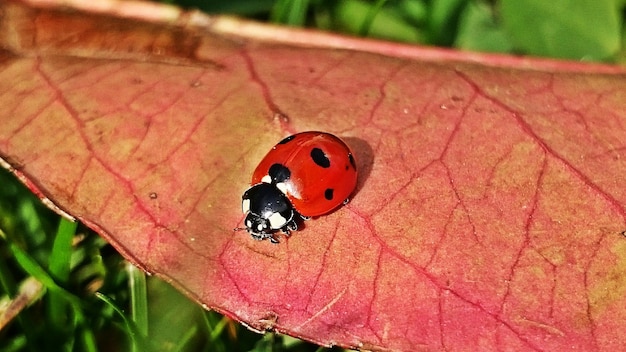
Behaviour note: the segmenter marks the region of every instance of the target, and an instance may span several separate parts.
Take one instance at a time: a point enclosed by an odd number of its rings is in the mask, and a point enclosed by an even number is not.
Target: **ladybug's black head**
[[[260,183],[249,188],[242,196],[242,210],[246,215],[244,222],[246,229],[254,238],[261,239],[268,238],[273,239],[272,234],[281,229],[293,227],[294,217],[294,211],[292,205],[284,194],[272,184],[266,183]]]
[[[258,214],[251,212],[249,212],[246,217],[244,223],[248,232],[259,237],[268,237],[263,234],[269,234],[272,230],[269,220]]]

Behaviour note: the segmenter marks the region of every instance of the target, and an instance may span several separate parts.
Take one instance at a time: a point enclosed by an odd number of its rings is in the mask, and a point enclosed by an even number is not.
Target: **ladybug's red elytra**
[[[355,188],[357,180],[356,164],[352,153],[347,145],[339,138],[329,133],[313,131],[300,133],[287,137],[274,146],[262,160],[254,171],[250,188],[245,191],[242,197],[242,209],[246,217],[244,221],[245,228],[256,240],[268,239],[275,244],[279,242],[273,235],[280,230],[289,237],[291,231],[296,231],[300,220],[325,214],[347,202],[348,198]]]

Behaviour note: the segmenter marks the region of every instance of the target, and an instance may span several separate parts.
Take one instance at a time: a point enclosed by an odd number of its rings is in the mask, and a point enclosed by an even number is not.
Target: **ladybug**
[[[298,222],[327,213],[347,202],[348,198],[355,188],[357,180],[357,171],[354,157],[348,146],[339,138],[329,133],[313,131],[300,133],[287,137],[274,146],[261,161],[253,173],[251,185],[242,195],[242,211],[246,216],[244,221],[245,227],[236,230],[246,230],[257,240],[269,239],[273,243],[279,243],[274,234],[280,230],[287,236],[298,229]]]

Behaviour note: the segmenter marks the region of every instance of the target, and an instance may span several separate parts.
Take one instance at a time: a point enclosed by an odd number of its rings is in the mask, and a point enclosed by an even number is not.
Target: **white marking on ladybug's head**
[[[265,175],[261,180],[261,182],[267,183],[271,183],[272,181],[272,179],[270,175]]]
[[[286,183],[282,182],[280,182],[275,185],[282,193],[287,194],[287,193],[289,189]]]
[[[247,220],[246,222],[246,226],[249,230],[252,226],[252,222],[251,220]]]
[[[244,214],[249,212],[250,208],[250,199],[243,199],[242,202],[242,211]]]
[[[293,187],[293,183],[289,182],[281,182],[275,184],[275,187],[279,189],[283,194],[292,196],[296,198],[301,198],[300,193]]]
[[[272,229],[279,229],[285,226],[287,222],[287,220],[279,213],[273,213],[268,219],[269,222]]]

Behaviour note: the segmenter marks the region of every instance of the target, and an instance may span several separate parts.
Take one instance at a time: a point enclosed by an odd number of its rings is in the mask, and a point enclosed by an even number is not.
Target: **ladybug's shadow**
[[[374,155],[373,149],[368,142],[360,138],[354,137],[341,137],[350,148],[356,161],[358,176],[356,188],[351,197],[355,197],[360,191],[365,184],[371,173],[373,167]]]

